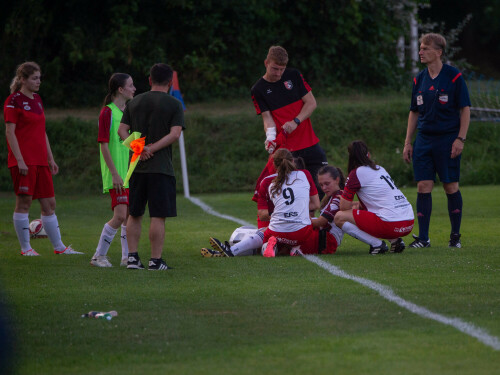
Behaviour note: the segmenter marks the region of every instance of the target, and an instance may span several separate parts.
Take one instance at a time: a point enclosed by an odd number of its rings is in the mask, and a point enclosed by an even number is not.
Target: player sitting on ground
[[[212,246],[227,256],[252,255],[254,249],[262,247],[263,243],[267,243],[263,256],[274,257],[278,252],[278,245],[283,244],[292,247],[300,246],[302,253],[318,253],[319,232],[313,229],[309,213],[319,208],[319,200],[315,186],[309,172],[305,170],[296,170],[291,153],[285,149],[278,149],[273,156],[277,173],[267,177],[262,181],[259,191],[258,213],[261,220],[269,219],[267,200],[270,199],[274,205],[274,211],[270,217],[270,226],[263,232],[258,232],[254,235],[232,246],[226,241],[224,244],[215,238],[211,239]],[[326,249],[322,253],[334,253],[338,243],[334,240],[327,243]]]

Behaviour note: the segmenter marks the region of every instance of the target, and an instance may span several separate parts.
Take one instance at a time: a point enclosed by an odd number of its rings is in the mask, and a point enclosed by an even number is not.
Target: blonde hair
[[[34,62],[24,62],[17,67],[16,71],[16,75],[13,79],[10,86],[10,90],[11,94],[15,92],[20,90],[22,86],[21,79],[22,78],[26,79],[36,72],[41,72],[40,66]]]
[[[444,55],[446,47],[446,40],[441,34],[435,33],[429,33],[422,35],[420,39],[420,43],[427,45],[433,45],[438,48],[442,50],[442,54]]]
[[[297,170],[296,166],[295,166],[293,157],[291,153],[288,149],[280,148],[274,153],[273,158],[273,163],[275,167],[277,172],[277,176],[272,181],[273,185],[270,192],[272,198],[276,195],[281,194],[283,185],[287,180],[289,174],[293,171]]]
[[[288,54],[286,50],[283,47],[279,46],[271,46],[269,49],[268,54],[266,60],[271,60],[277,64],[278,65],[283,66],[287,65],[288,61]]]

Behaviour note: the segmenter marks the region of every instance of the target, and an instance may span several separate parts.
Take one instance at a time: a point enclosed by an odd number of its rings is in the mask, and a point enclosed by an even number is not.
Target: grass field
[[[259,257],[205,259],[200,256],[200,248],[208,245],[208,236],[227,238],[238,225],[206,214],[186,199],[178,197],[178,218],[168,220],[164,257],[173,270],[165,272],[133,271],[122,268],[100,269],[89,266],[103,223],[111,216],[106,196],[59,196],[57,212],[64,242],[86,253],[82,256],[55,256],[47,239],[32,240],[32,244],[42,257],[21,257],[11,220],[14,200],[12,194],[2,192],[0,196],[1,288],[10,311],[8,315],[15,333],[15,374],[375,374],[495,374],[500,367],[500,352],[450,326],[414,314],[384,299],[377,293],[353,281],[334,276],[301,257],[266,259]],[[499,339],[500,335],[500,260],[498,226],[500,218],[500,187],[495,186],[462,187],[464,200],[463,249],[447,249],[449,224],[444,193],[437,189],[433,196],[434,206],[431,228],[432,248],[406,250],[401,254],[370,256],[366,245],[347,237],[336,255],[318,257],[352,275],[362,277],[390,288],[403,299],[450,318],[458,318]],[[198,196],[217,211],[251,222],[255,220],[255,206],[248,193]],[[116,309],[120,315],[110,322],[79,317],[85,311]],[[120,249],[116,239],[109,253],[113,264],[119,265]],[[147,235],[143,235],[141,250],[143,260],[148,258]],[[405,194],[415,203],[415,189],[405,189]],[[33,205],[31,219],[39,216],[39,207]]]

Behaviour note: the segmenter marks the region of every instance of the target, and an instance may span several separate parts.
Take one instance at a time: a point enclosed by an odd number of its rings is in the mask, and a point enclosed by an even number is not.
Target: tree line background
[[[264,72],[263,62],[269,45],[282,44],[290,54],[290,65],[300,69],[317,93],[328,94],[338,92],[343,87],[371,88],[382,87],[397,89],[409,86],[409,63],[399,67],[395,47],[397,38],[404,34],[408,40],[408,15],[415,4],[419,6],[418,21],[444,33],[453,41],[454,57],[492,76],[498,75],[500,63],[500,0],[290,0],[124,0],[120,2],[104,0],[98,2],[79,0],[17,0],[3,3],[0,15],[1,34],[0,89],[4,98],[9,94],[8,87],[18,64],[32,59],[41,65],[43,73],[42,96],[47,107],[99,106],[106,92],[106,84],[111,73],[119,71],[133,75],[139,93],[148,90],[146,77],[150,66],[156,62],[165,62],[177,69],[185,100],[189,102],[232,96],[248,96],[250,87]],[[473,17],[457,29],[469,13]]]

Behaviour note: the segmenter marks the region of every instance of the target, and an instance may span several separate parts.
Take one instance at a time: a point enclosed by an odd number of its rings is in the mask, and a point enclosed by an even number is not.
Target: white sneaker
[[[128,257],[124,258],[122,258],[120,264],[120,266],[122,266],[126,267],[128,264]]]
[[[69,246],[65,248],[66,249],[62,251],[54,250],[55,255],[56,254],[64,254],[68,255],[77,254],[84,254],[84,253],[76,251]]]
[[[22,252],[21,250],[21,255],[24,256],[39,256],[41,255],[37,253],[34,249],[31,249],[25,252]]]
[[[95,256],[91,259],[90,264],[97,267],[112,267],[112,265],[109,260],[107,256]]]

